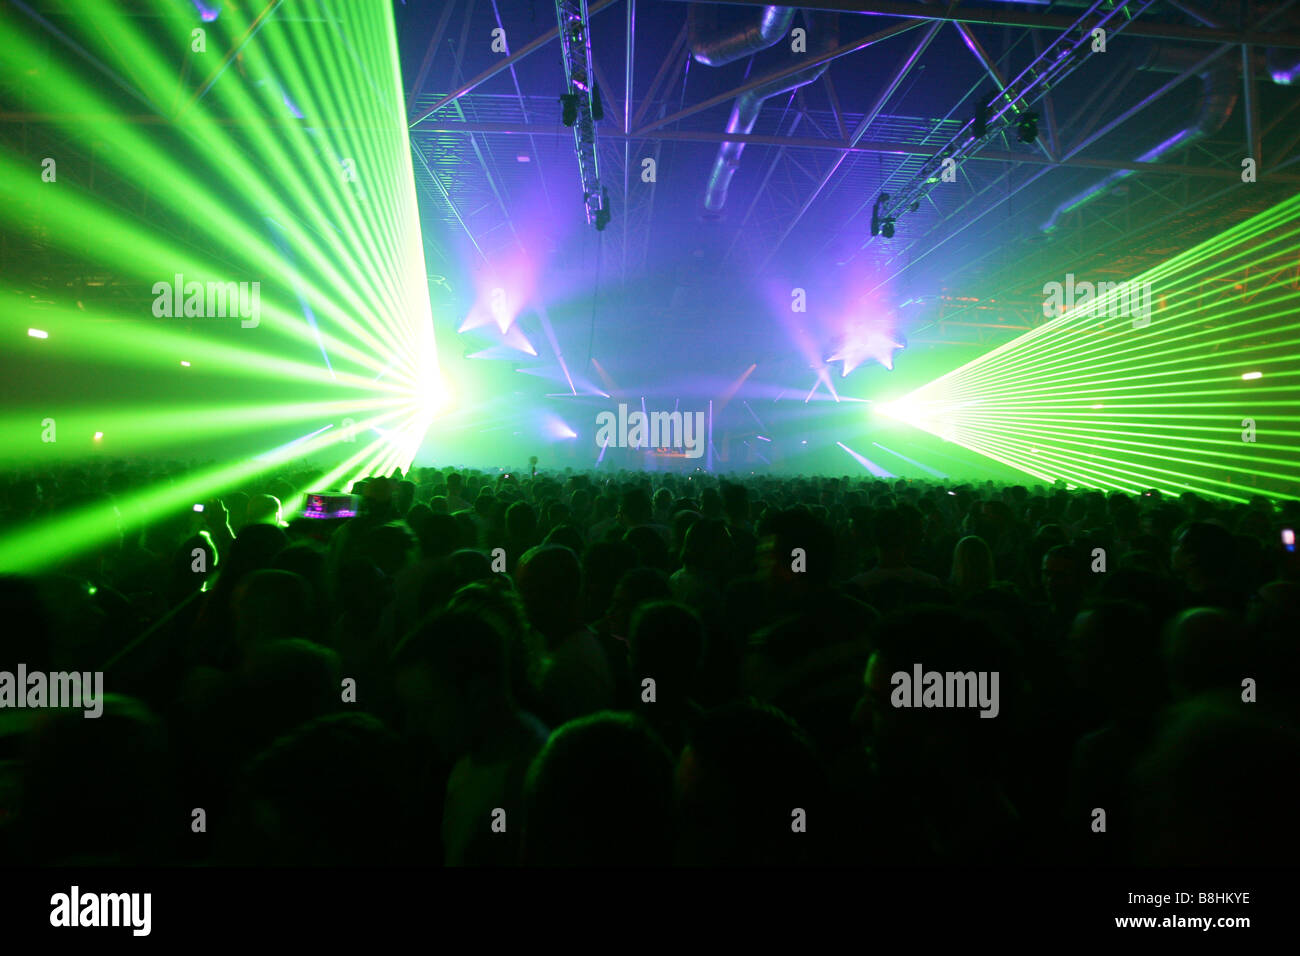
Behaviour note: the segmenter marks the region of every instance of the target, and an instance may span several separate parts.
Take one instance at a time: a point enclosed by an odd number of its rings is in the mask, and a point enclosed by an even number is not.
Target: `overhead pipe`
[[[1212,62],[1201,71],[1201,95],[1195,118],[1190,124],[1137,157],[1135,161],[1141,163],[1153,163],[1180,149],[1218,132],[1224,125],[1235,107],[1240,87],[1239,69],[1226,57]],[[1088,205],[1107,194],[1125,179],[1135,174],[1137,170],[1116,170],[1058,205],[1039,229],[1046,234],[1054,231],[1060,218],[1067,213]],[[1197,52],[1179,47],[1155,45],[1140,69],[1156,72],[1179,73],[1194,67],[1201,58]],[[1137,112],[1156,99],[1153,95],[1132,112]]]
[[[725,131],[729,134],[747,135],[752,132],[765,101],[774,96],[787,93],[817,81],[831,65],[829,60],[815,66],[762,84],[740,95],[735,102]],[[705,208],[713,213],[724,208],[730,183],[738,167],[746,143],[727,141],[720,146],[706,186]],[[809,54],[822,55],[836,48],[839,41],[839,15],[804,10],[804,19],[810,35],[816,39],[817,50],[808,50]]]
[[[747,26],[729,33],[722,33],[717,28],[717,6],[693,3],[688,12],[688,36],[693,58],[699,63],[714,67],[723,66],[773,46],[783,38],[789,30],[797,7],[766,6],[759,13],[758,18]]]

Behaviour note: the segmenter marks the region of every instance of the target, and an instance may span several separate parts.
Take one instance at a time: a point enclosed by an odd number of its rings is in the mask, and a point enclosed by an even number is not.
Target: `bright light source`
[[[544,419],[544,431],[552,440],[560,440],[578,438],[577,432],[555,414],[547,414]]]
[[[1241,378],[1244,380],[1253,380],[1262,378],[1262,372],[1255,371],[1242,374]]]
[[[528,163],[531,161],[531,157],[526,154],[517,154],[517,161],[520,163]]]
[[[45,331],[33,328],[28,328],[28,335],[31,337],[43,339],[48,338],[48,333]]]
[[[191,367],[191,362],[182,360],[180,363],[182,367]]]
[[[452,397],[449,387],[438,370],[434,368],[427,371],[420,377],[414,398],[416,406],[426,420],[430,420],[450,406]]]
[[[93,438],[96,442],[102,440],[103,436],[103,432],[95,432]]]

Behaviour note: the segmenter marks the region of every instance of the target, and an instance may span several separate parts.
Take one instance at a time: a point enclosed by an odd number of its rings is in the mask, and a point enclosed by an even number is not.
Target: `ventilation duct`
[[[766,6],[760,11],[757,20],[748,26],[729,33],[719,31],[717,23],[717,9],[715,5],[692,4],[688,12],[688,35],[693,58],[702,64],[714,67],[725,65],[773,46],[783,38],[789,30],[797,7]]]
[[[726,130],[728,134],[746,135],[752,132],[764,103],[769,98],[798,89],[819,79],[829,67],[830,60],[798,72],[771,80],[741,94],[735,102]],[[717,212],[724,208],[730,183],[737,169],[745,146],[744,142],[724,142],[719,149],[707,183],[705,201],[706,210]],[[822,56],[834,50],[839,44],[839,15],[804,10],[804,17],[809,36],[815,39],[818,47],[800,55],[798,60],[790,59],[791,65],[809,57]]]
[[[1208,65],[1199,75],[1201,80],[1201,95],[1195,118],[1192,123],[1136,158],[1136,162],[1154,163],[1180,149],[1217,132],[1222,128],[1235,107],[1241,84],[1240,70],[1235,61],[1225,55]],[[1053,232],[1060,217],[1093,202],[1110,192],[1118,183],[1135,174],[1135,170],[1117,170],[1058,205],[1049,218],[1040,228],[1044,232]],[[1154,72],[1183,73],[1204,57],[1202,51],[1156,44],[1140,68]]]

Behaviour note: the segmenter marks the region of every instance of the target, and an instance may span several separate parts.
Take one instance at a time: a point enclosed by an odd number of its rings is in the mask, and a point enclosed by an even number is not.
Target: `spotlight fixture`
[[[594,223],[597,231],[603,231],[611,220],[610,201],[607,187],[602,187],[602,194],[601,205],[595,215]]]
[[[885,218],[881,225],[881,233],[884,238],[893,238],[895,233],[895,220],[892,218]]]
[[[562,107],[562,122],[567,127],[573,127],[577,122],[578,116],[579,102],[578,95],[574,93],[566,93],[559,97]]]
[[[1032,143],[1037,139],[1038,133],[1038,128],[1037,124],[1038,120],[1037,114],[1033,112],[1028,112],[1019,120],[1017,131],[1017,137],[1019,142],[1028,144]]]
[[[890,200],[889,194],[882,192],[878,197],[873,208],[871,227],[871,235],[876,236],[881,234],[882,226],[885,221],[881,215],[881,207]]]
[[[592,118],[594,122],[599,122],[604,119],[603,103],[598,85],[593,84],[591,95],[591,108]]]
[[[1105,31],[1107,42],[1113,44],[1115,35],[1133,23],[1142,22],[1137,10],[1132,4],[1104,4],[1095,6],[1072,28],[1057,34],[1014,79],[999,90],[989,90],[984,80],[970,105],[971,113],[934,153],[922,161],[916,171],[900,184],[894,183],[900,199],[890,209],[896,214],[917,198],[925,198],[944,181],[944,173],[976,155],[988,145],[990,134],[1009,130],[1023,114],[1083,65],[1092,60],[1094,37],[1099,29]]]

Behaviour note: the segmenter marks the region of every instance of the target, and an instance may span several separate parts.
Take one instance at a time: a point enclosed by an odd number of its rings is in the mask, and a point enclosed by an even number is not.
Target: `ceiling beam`
[[[936,21],[926,29],[910,52],[898,64],[891,78],[885,84],[847,141],[849,149],[857,145],[888,102],[925,52],[943,24]],[[790,220],[763,261],[761,269],[765,267],[829,183],[850,153],[846,148],[834,161],[829,169],[820,177],[810,195]]]
[[[947,11],[937,5],[928,7],[916,2],[901,2],[897,0],[802,0],[800,7],[836,12],[881,16],[1063,31],[1074,26],[1077,21],[1074,17],[1012,9],[963,8]],[[1141,21],[1125,25],[1125,35],[1162,39],[1210,43],[1227,43],[1300,49],[1300,33],[1270,33],[1252,29],[1242,30]],[[767,6],[767,0],[724,0],[731,6]]]
[[[903,23],[895,24],[859,40],[841,46],[819,55],[801,61],[789,67],[755,78],[740,86],[683,109],[650,123],[636,131],[637,137],[644,137],[647,133],[718,105],[730,102],[745,93],[777,80],[787,78],[838,58],[862,50],[891,37],[908,31],[921,25],[923,21],[918,18]],[[732,135],[728,141],[738,142],[743,141]]]
[[[1005,91],[1008,85],[1001,71],[994,60],[988,53],[967,24],[957,22],[953,24],[965,44],[985,70],[988,75],[994,82],[999,92]],[[1050,161],[1055,159],[1051,149],[1042,137],[1036,137],[1035,144]],[[1041,56],[1041,51],[1036,51],[1035,61]]]
[[[931,156],[932,148],[925,145],[860,140],[856,144],[830,139],[731,133],[720,131],[669,130],[655,129],[648,133],[637,131],[629,136],[616,129],[604,129],[601,137],[617,140],[623,138],[705,143],[742,142],[746,144],[834,150],[847,153],[888,154],[903,156]],[[1240,170],[1236,168],[1215,168],[1163,163],[1144,163],[1131,159],[1119,160],[1097,159],[1075,156],[1055,162],[1035,153],[986,150],[969,158],[975,161],[1112,170],[1131,170],[1150,173],[1220,179],[1240,179]],[[464,134],[481,133],[511,135],[554,135],[554,127],[504,123],[464,123],[425,121],[412,130],[412,134]],[[1283,174],[1278,182],[1300,182],[1300,174]],[[0,122],[4,122],[9,114],[0,113]]]
[[[511,67],[517,62],[532,54],[558,37],[558,25],[551,29],[515,52],[439,99],[432,107],[415,113],[410,120],[410,125],[413,126],[462,96]],[[597,0],[589,6],[588,17],[592,16],[613,5],[619,0]]]
[[[282,0],[270,0],[260,13],[252,20],[226,53],[219,64],[189,100],[180,107],[173,119],[178,120],[191,108],[209,92],[212,87],[243,48],[270,18]]]
[[[861,141],[854,145],[839,140],[705,131],[655,129],[648,133],[636,131],[629,136],[618,129],[603,129],[602,137],[617,140],[623,139],[711,143],[727,142],[905,156],[930,156],[930,147],[915,144]],[[1109,160],[1070,156],[1054,163],[1037,154],[986,150],[970,158],[976,161],[1022,163],[1028,165],[1120,170],[1221,179],[1240,178],[1240,169],[1200,167],[1162,163],[1141,163],[1134,160]],[[61,124],[71,122],[94,124],[168,125],[172,120],[154,114],[60,113],[0,111],[0,124]],[[491,134],[533,136],[554,136],[555,128],[551,126],[510,123],[476,122],[447,122],[440,119],[423,121],[410,131],[416,134]],[[261,124],[272,127],[302,126],[302,120],[290,119],[265,121]],[[245,121],[226,118],[213,118],[214,126],[243,127]],[[1274,182],[1300,183],[1300,174],[1274,173]],[[335,127],[355,129],[372,127]]]
[[[423,86],[429,70],[452,12],[456,6],[459,0],[447,0],[446,5],[432,35],[424,56],[408,95],[408,104],[413,103]]]
[[[684,23],[673,44],[661,63],[660,67],[653,80],[647,93],[629,123],[629,129],[638,128],[644,114],[659,92],[660,87],[667,75],[681,70],[685,64],[685,58],[690,55],[687,49],[687,27]],[[677,62],[681,53],[681,64]]]

